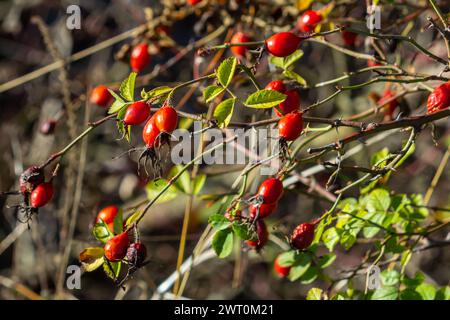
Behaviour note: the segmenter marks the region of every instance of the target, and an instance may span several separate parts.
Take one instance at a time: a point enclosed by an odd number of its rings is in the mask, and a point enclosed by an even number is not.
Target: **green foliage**
[[[234,98],[230,98],[223,101],[215,108],[214,113],[214,117],[220,127],[227,127],[232,117],[235,103],[236,99]]]
[[[255,108],[259,109],[268,108],[274,107],[282,102],[286,99],[286,95],[276,91],[272,90],[268,90],[264,89],[265,90],[260,90],[250,95],[245,102],[244,105],[251,108]]]
[[[214,85],[207,86],[203,93],[203,97],[204,97],[206,103],[208,103],[210,102],[224,91],[225,89],[222,87]]]
[[[219,258],[224,258],[230,255],[232,251],[233,247],[233,233],[229,228],[221,230],[218,230],[215,234],[212,241],[212,246],[214,250]]]
[[[109,230],[109,229],[106,223],[101,219],[94,225],[93,230],[93,234],[96,240],[101,241],[99,242],[105,243],[115,235]]]
[[[229,58],[225,59],[219,66],[216,72],[216,75],[217,79],[221,85],[225,88],[230,84],[235,72],[237,64],[237,60],[234,56]]]

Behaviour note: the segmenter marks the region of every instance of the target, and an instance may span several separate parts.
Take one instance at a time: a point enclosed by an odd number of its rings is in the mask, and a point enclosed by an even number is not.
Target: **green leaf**
[[[375,236],[380,230],[381,229],[369,223],[367,223],[368,227],[363,228],[363,234],[365,238],[371,238]],[[382,226],[382,223],[386,215],[384,212],[380,212],[374,214],[368,219],[367,220]]]
[[[321,269],[327,268],[329,266],[335,261],[336,257],[337,256],[333,253],[330,253],[330,254],[325,255],[319,258],[318,265]]]
[[[383,287],[378,289],[374,291],[372,297],[371,295],[371,300],[396,300],[398,296],[398,289],[395,287],[390,286],[388,287]]]
[[[123,81],[122,82],[120,86],[120,92],[122,97],[131,102],[134,101],[134,94],[135,82],[137,74],[138,73],[132,72],[131,72],[129,76]]]
[[[103,243],[105,243],[114,236],[114,235],[108,227],[106,223],[101,219],[94,225],[93,230],[93,234],[95,238]]]
[[[374,190],[370,193],[368,201],[366,206],[367,210],[371,213],[380,212],[386,212],[389,208],[391,201],[389,193],[387,190],[379,188]]]
[[[244,105],[251,108],[270,108],[279,104],[285,100],[287,96],[286,95],[274,90],[263,89],[256,92],[250,95],[245,102]]]
[[[219,258],[224,258],[231,254],[233,247],[233,233],[230,229],[227,229],[223,230],[218,230],[215,234],[212,241],[212,246],[214,250]]]
[[[186,169],[176,180],[173,184],[175,187],[184,193],[189,194],[191,193],[191,177],[188,171]],[[177,175],[183,169],[183,165],[177,165],[173,167],[172,167],[169,173],[169,177],[173,177]]]
[[[339,235],[337,232],[336,228],[333,227],[328,229],[323,233],[322,238],[322,240],[324,244],[329,250],[331,252],[333,251],[334,247],[339,241]]]
[[[232,117],[236,98],[230,98],[223,101],[215,108],[214,113],[214,117],[218,123],[220,127],[227,127]]]
[[[294,250],[290,250],[290,251],[280,254],[277,259],[279,265],[283,267],[289,267],[293,265],[294,264],[298,254]]]
[[[104,260],[104,249],[101,247],[88,247],[81,252],[79,256],[79,260],[82,264],[83,267],[86,272],[91,272],[95,270],[101,266],[103,264]]]
[[[308,291],[307,295],[306,300],[321,300],[322,292],[323,292],[322,289],[318,288],[312,288]]]
[[[408,288],[400,292],[400,300],[422,300],[422,296],[417,292],[412,289]]]
[[[123,232],[123,210],[121,209],[119,209],[117,214],[114,219],[113,224],[114,232],[115,234],[119,234]]]
[[[402,283],[406,286],[410,288],[414,288],[420,285],[425,280],[425,276],[420,272],[417,272],[413,278],[404,277],[402,280]]]
[[[108,110],[108,114],[113,114],[120,111],[121,110],[129,104],[123,101],[115,100],[112,104]]]
[[[389,155],[389,151],[388,148],[384,148],[372,155],[371,160],[371,165],[373,166],[382,167],[386,165],[386,160]]]
[[[284,58],[281,57],[271,56],[270,55],[269,62],[272,64],[278,67],[283,69],[284,67]]]
[[[423,283],[416,287],[416,292],[418,292],[423,299],[424,300],[434,300],[436,295],[436,288],[430,284],[424,283]]]
[[[284,70],[283,73],[284,76],[295,81],[302,86],[307,86],[306,80],[298,74],[296,72],[289,70]]]
[[[157,179],[159,180],[154,180],[149,182],[146,186],[146,191],[148,200],[151,201],[156,198],[156,197],[168,183],[169,182],[165,179]],[[156,203],[161,203],[169,201],[173,199],[178,196],[178,191],[176,187],[172,185],[157,199]]]
[[[409,262],[412,256],[412,254],[411,250],[407,250],[409,251],[405,251],[402,255],[401,260],[402,274],[406,266]]]
[[[207,176],[204,174],[200,174],[196,176],[192,184],[193,184],[192,189],[193,194],[195,195],[199,194],[203,187],[206,181]]]
[[[138,210],[136,210],[133,214],[129,216],[126,220],[125,226],[127,227],[133,223],[138,219],[142,212]]]
[[[249,224],[242,221],[234,221],[232,225],[233,232],[240,238],[244,240],[257,240],[257,235],[255,231],[253,230]]]
[[[224,91],[225,89],[222,87],[214,85],[211,85],[207,87],[203,93],[203,97],[204,97],[206,103],[208,103],[210,102]]]
[[[380,273],[380,275],[381,281],[384,286],[393,286],[398,284],[400,280],[400,274],[397,270],[393,269],[394,270],[385,270]]]
[[[295,51],[295,52],[288,56],[283,59],[283,69],[287,69],[292,65],[304,55],[304,53],[301,49]]]
[[[224,60],[219,66],[216,73],[217,78],[220,84],[225,88],[230,84],[235,72],[236,67],[237,63],[237,59],[235,57],[231,57],[229,58]]]
[[[301,276],[300,281],[303,284],[308,284],[313,282],[318,276],[318,269],[315,267],[311,267]]]
[[[294,264],[292,266],[288,277],[290,281],[294,281],[298,279],[304,275],[310,267],[311,263],[311,258],[308,254],[304,253],[299,253],[296,257]]]
[[[436,295],[435,300],[450,300],[450,286],[446,286],[441,288],[436,292]]]
[[[225,217],[223,215],[219,214],[214,214],[209,217],[208,221],[215,229],[220,230],[224,230],[230,227],[232,223]]]
[[[113,262],[105,261],[103,264],[103,268],[106,275],[110,278],[114,280],[116,280],[120,273],[122,263],[120,262]]]
[[[348,250],[353,246],[356,241],[356,236],[352,233],[348,231],[345,231],[341,236],[340,242],[343,247],[347,250]]]
[[[141,92],[141,97],[144,99],[154,101],[160,103],[162,103],[173,89],[167,86],[161,86],[159,87],[154,88],[147,92],[145,92],[144,88]]]

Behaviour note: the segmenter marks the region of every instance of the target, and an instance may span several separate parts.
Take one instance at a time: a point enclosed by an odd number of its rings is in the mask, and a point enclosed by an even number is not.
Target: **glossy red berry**
[[[110,261],[114,262],[122,260],[126,255],[127,254],[127,250],[129,246],[129,240],[127,232],[124,232],[120,234],[113,237],[109,240],[106,243],[104,247],[104,251],[106,258]]]
[[[56,126],[56,121],[54,120],[49,120],[45,122],[44,122],[41,126],[39,130],[41,134],[45,135],[49,135],[53,134]]]
[[[276,272],[278,276],[283,278],[289,275],[289,274],[291,267],[289,266],[284,266],[280,265],[279,260],[279,256],[275,259],[274,264],[274,271]]]
[[[248,246],[257,248],[258,249],[262,248],[267,242],[268,240],[268,232],[267,227],[264,221],[259,219],[256,223],[256,231],[258,238],[259,239],[254,241],[250,240],[247,240],[246,243]]]
[[[148,45],[144,43],[142,43],[133,48],[132,53],[131,51],[130,65],[133,71],[135,72],[139,72],[143,70],[150,62],[150,56],[148,50]]]
[[[253,219],[257,216],[258,210],[258,206],[259,208],[259,212],[258,219],[262,219],[270,215],[275,211],[277,207],[277,203],[276,202],[271,204],[267,203],[264,203],[260,205],[259,206],[254,204],[249,207],[250,218]]]
[[[275,204],[281,197],[283,193],[283,185],[281,181],[277,178],[269,178],[264,181],[259,187],[257,195],[263,197],[263,203],[268,204]]]
[[[147,251],[145,245],[140,242],[136,242],[134,243],[130,243],[132,244],[128,247],[126,255],[128,263],[132,265],[132,266],[139,267],[142,265],[145,260],[147,256]]]
[[[268,90],[272,90],[277,91],[281,93],[285,93],[286,89],[284,85],[283,81],[279,80],[273,80],[266,85],[265,89]]]
[[[310,223],[302,223],[295,228],[291,236],[291,245],[295,248],[299,250],[303,250],[309,247],[314,239],[314,231],[315,225]]]
[[[30,201],[31,207],[36,208],[42,207],[43,206],[50,202],[53,196],[54,192],[53,185],[49,182],[45,182],[43,183],[38,185],[32,192],[30,196]]]
[[[157,127],[155,123],[155,116],[154,114],[147,122],[143,129],[142,135],[143,139],[143,140],[148,148],[152,148],[159,147],[160,145],[160,139],[157,139],[161,132],[160,131]]]
[[[155,118],[155,123],[157,127],[161,132],[170,133],[176,129],[178,124],[178,116],[176,110],[172,107],[168,106],[164,106],[157,111],[154,116]]]
[[[298,112],[292,112],[287,114],[281,118],[278,124],[279,136],[286,141],[293,141],[297,139],[300,135],[303,129],[303,124],[302,113]]]
[[[322,17],[317,11],[311,10],[306,10],[300,18],[297,23],[297,27],[300,32],[309,32],[314,31],[315,28],[322,19]]]
[[[45,179],[43,170],[36,166],[32,166],[28,168],[20,175],[19,179],[19,183],[20,191],[23,193],[29,193],[33,191],[37,186],[43,183]]]
[[[103,85],[99,85],[92,90],[90,97],[90,102],[99,106],[105,107],[109,105],[109,104],[112,100],[112,96],[109,91],[107,87]]]
[[[269,53],[275,56],[280,57],[285,57],[290,55],[296,51],[301,42],[301,38],[290,32],[282,32],[275,34],[270,37],[266,40],[266,47]]]
[[[275,108],[275,111],[276,115],[280,117],[289,113],[295,111],[299,110],[300,106],[300,96],[297,90],[288,90],[283,93],[287,95],[286,99]]]
[[[193,6],[201,2],[201,0],[186,0],[186,1],[188,4]]]
[[[433,113],[448,108],[450,105],[450,82],[448,82],[441,85],[434,89],[432,93],[428,96],[427,103],[427,112],[429,113]]]
[[[349,31],[345,31],[345,29],[342,33],[342,37],[345,45],[349,47],[354,47],[357,38],[357,34]]]
[[[149,117],[150,113],[150,108],[148,104],[142,101],[138,101],[130,105],[127,109],[123,120],[126,125],[138,125],[142,123]]]
[[[372,67],[370,68],[375,67],[382,66],[381,64],[376,62],[377,61],[372,60],[368,60],[367,63],[368,67]]]
[[[117,215],[120,209],[116,206],[112,205],[104,208],[100,210],[96,218],[96,222],[100,222],[100,219],[104,221],[108,226],[108,227],[112,232],[114,229],[114,220]]]
[[[251,37],[246,34],[242,32],[236,32],[231,39],[230,43],[244,43],[249,42],[251,41]],[[240,57],[245,56],[246,50],[247,52],[247,47],[243,46],[232,46],[231,49],[232,52],[235,56]]]

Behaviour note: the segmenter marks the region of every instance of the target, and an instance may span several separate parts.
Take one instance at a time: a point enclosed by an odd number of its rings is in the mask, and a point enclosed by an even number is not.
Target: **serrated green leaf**
[[[203,97],[204,97],[206,103],[208,103],[210,102],[224,91],[225,89],[222,87],[214,85],[211,85],[207,87],[203,93]]]
[[[160,103],[166,99],[169,94],[173,89],[167,86],[162,86],[154,88],[147,92],[145,92],[144,88],[141,92],[141,97],[144,99],[154,101]]]
[[[83,267],[86,272],[91,272],[95,270],[101,266],[103,264],[104,260],[104,249],[101,247],[90,247],[85,249],[81,252],[79,256],[79,260],[82,264]]]
[[[184,193],[189,194],[191,193],[191,178],[189,172],[185,170],[178,178],[174,183],[173,185],[178,189]],[[169,177],[173,177],[175,176],[182,170],[183,166],[181,165],[177,165],[173,167],[172,167],[169,173]]]
[[[412,289],[408,288],[400,292],[400,300],[422,300],[422,297],[419,293]]]
[[[436,289],[433,285],[425,283],[422,283],[415,289],[421,296],[423,300],[434,300],[436,295]]]
[[[335,261],[336,257],[337,256],[333,253],[329,253],[331,254],[327,254],[319,258],[318,265],[321,269],[324,269],[328,267]]]
[[[218,230],[214,236],[212,242],[212,246],[218,257],[223,259],[224,258],[231,254],[233,247],[233,233],[230,229],[227,229],[223,230]]]
[[[366,206],[367,210],[371,213],[382,212],[386,213],[389,208],[391,201],[389,193],[387,190],[379,188],[374,190],[370,193],[368,201]]]
[[[367,223],[368,227],[363,228],[363,234],[365,238],[371,238],[375,236],[380,230],[380,228],[369,223]],[[386,215],[387,214],[383,212],[379,212],[374,214],[368,219],[367,220],[382,226],[382,223]]]
[[[120,86],[120,92],[122,97],[131,102],[134,101],[134,94],[135,82],[137,74],[138,73],[132,72],[131,72],[129,76],[124,80],[122,82]]]
[[[308,291],[307,295],[306,300],[321,300],[322,292],[323,292],[322,289],[318,288],[312,288]]]
[[[114,236],[114,235],[105,222],[101,219],[94,225],[93,230],[93,234],[95,238],[103,243],[105,243]]]
[[[287,69],[292,65],[304,55],[304,53],[301,49],[295,51],[295,52],[288,56],[283,59],[283,69]]]
[[[151,201],[156,197],[167,184],[169,182],[165,179],[157,179],[159,180],[154,180],[149,182],[146,186],[146,191],[148,200]],[[173,199],[178,196],[178,191],[176,187],[172,185],[157,199],[156,203],[161,203],[169,201]]]
[[[396,300],[398,296],[398,289],[395,287],[382,287],[374,291],[371,297],[371,300]]]
[[[274,90],[263,89],[253,93],[247,99],[244,104],[246,106],[252,108],[259,108],[257,109],[266,108],[270,108],[275,106],[279,104],[285,100],[287,96],[286,95]]]
[[[283,73],[284,76],[295,81],[302,86],[307,86],[306,80],[298,74],[296,72],[289,70],[284,70]]]
[[[380,273],[380,275],[381,281],[384,286],[393,286],[398,284],[400,280],[400,274],[397,270],[393,269],[394,270],[385,270]]]
[[[328,229],[323,233],[322,238],[322,240],[324,244],[328,249],[331,253],[333,251],[334,247],[339,241],[339,235],[337,232],[336,228],[333,227]]]
[[[219,66],[216,73],[216,76],[220,84],[225,88],[230,84],[235,72],[236,67],[237,63],[237,59],[235,57],[231,57],[226,59],[219,65]]]
[[[304,275],[310,267],[311,263],[311,258],[308,254],[304,253],[299,253],[301,254],[296,255],[295,261],[293,265],[292,264],[290,272],[288,276],[288,277],[290,281],[294,281],[298,279]]]
[[[223,101],[215,108],[214,113],[214,117],[218,123],[220,127],[227,127],[232,117],[234,109],[235,102],[235,98],[230,98]]]
[[[120,111],[121,110],[126,106],[127,106],[127,103],[117,100],[115,100],[112,104],[108,110],[108,114],[113,114]]]
[[[436,295],[435,300],[450,300],[450,286],[446,286],[441,288],[436,292]]]
[[[300,282],[303,284],[309,284],[313,282],[318,276],[318,270],[316,267],[312,266],[300,277]]]
[[[224,230],[230,227],[232,223],[225,217],[223,215],[219,214],[214,214],[209,217],[208,221],[213,227],[214,228],[218,230]]]
[[[192,192],[194,195],[198,195],[202,189],[206,181],[207,176],[205,174],[201,174],[196,176],[193,182],[192,191]]]
[[[288,267],[292,266],[295,262],[297,255],[296,251],[292,250],[283,253],[278,256],[277,259],[278,264],[283,267]]]

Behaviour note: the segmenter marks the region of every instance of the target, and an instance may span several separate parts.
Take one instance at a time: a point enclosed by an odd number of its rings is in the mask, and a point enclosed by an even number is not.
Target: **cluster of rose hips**
[[[53,197],[54,189],[51,181],[45,182],[45,176],[43,171],[40,167],[36,166],[31,166],[23,172],[20,176],[19,181],[19,185],[20,191],[24,197],[25,206],[24,209],[31,209],[31,213],[36,212],[38,208],[42,207],[49,203]]]
[[[144,265],[147,254],[146,246],[138,239],[131,243],[129,237],[128,232],[125,231],[114,236],[105,243],[104,248],[104,253],[107,260],[111,262],[115,262],[124,261],[129,265],[132,272]],[[117,206],[111,205],[100,210],[96,218],[96,223],[103,221],[107,226],[110,232],[114,234],[114,221],[120,209]]]

